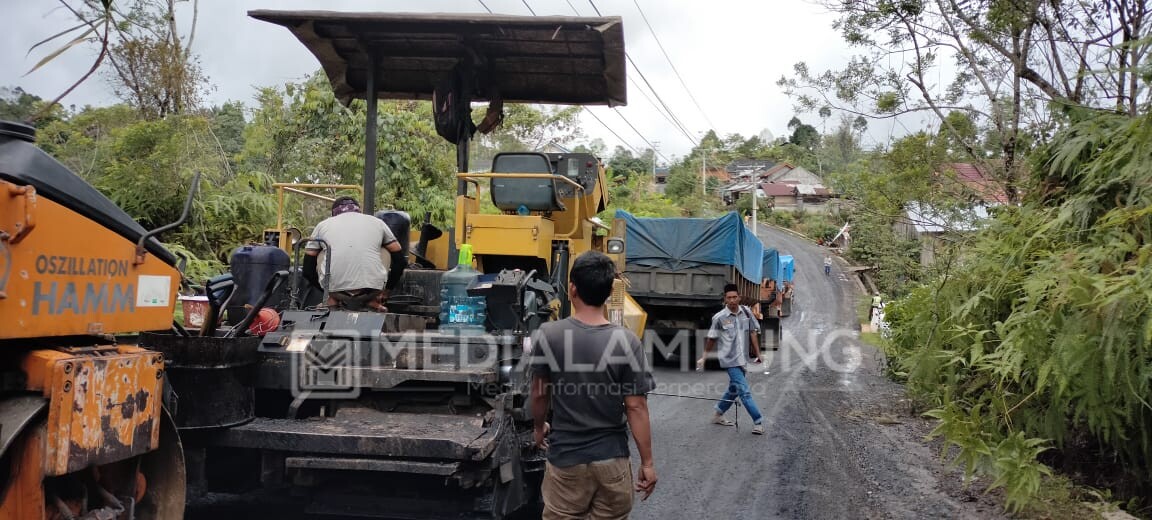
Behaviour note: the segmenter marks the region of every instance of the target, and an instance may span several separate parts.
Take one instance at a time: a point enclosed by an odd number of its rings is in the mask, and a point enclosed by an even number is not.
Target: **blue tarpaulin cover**
[[[780,270],[780,261],[781,257],[776,249],[772,248],[765,248],[763,255],[762,268],[762,277],[765,278],[778,279]]]
[[[782,255],[778,258],[780,259],[781,273],[781,279],[786,282],[792,282],[794,278],[794,258],[790,255]]]
[[[761,278],[764,247],[745,226],[736,212],[730,212],[722,217],[710,219],[698,218],[637,218],[624,210],[617,210],[616,218],[624,219],[627,226],[625,263],[633,265],[674,270],[696,267],[705,264],[734,265],[744,278],[758,284]]]

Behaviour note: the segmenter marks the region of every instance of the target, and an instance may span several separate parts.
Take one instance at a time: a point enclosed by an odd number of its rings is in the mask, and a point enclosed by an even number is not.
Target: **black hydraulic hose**
[[[145,249],[144,244],[150,238],[161,233],[177,227],[183,224],[188,218],[198,188],[201,172],[195,172],[192,183],[188,193],[182,213],[178,220],[174,222],[156,229],[149,231],[142,235],[137,244],[137,254],[142,255]]]
[[[209,303],[209,309],[205,316],[200,332],[199,336],[214,336],[218,325],[220,321],[220,316],[224,309],[223,305],[230,300],[235,289],[234,282],[230,280],[227,280],[213,284],[208,284],[206,291]],[[219,290],[228,290],[223,303],[214,296]]]

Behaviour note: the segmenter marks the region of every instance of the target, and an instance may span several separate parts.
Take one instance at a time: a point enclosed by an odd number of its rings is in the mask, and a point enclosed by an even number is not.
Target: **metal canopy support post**
[[[377,126],[377,90],[378,56],[376,50],[369,48],[368,53],[370,62],[367,68],[366,93],[367,113],[365,135],[365,163],[363,181],[364,194],[362,203],[363,213],[370,215],[374,214],[375,196],[375,177],[377,161],[377,143],[378,139]]]
[[[755,172],[753,175],[753,184],[751,193],[752,201],[751,199],[752,207],[752,231],[754,238],[758,239],[757,227],[758,225],[758,184],[755,178]]]
[[[459,136],[457,142],[457,169],[459,173],[469,173],[469,160],[470,136],[467,131],[462,131]],[[467,196],[467,181],[464,179],[458,179],[457,186],[457,196]]]

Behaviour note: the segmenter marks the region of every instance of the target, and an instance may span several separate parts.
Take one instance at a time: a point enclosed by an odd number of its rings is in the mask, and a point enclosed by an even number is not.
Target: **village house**
[[[937,257],[963,235],[978,230],[989,217],[988,208],[1006,204],[1008,199],[1001,185],[975,165],[964,163],[943,164],[937,176],[941,191],[955,196],[959,204],[948,208],[939,207],[915,201],[906,205],[904,215],[898,219],[893,228],[898,237],[920,242],[920,265],[930,265],[935,262]]]
[[[760,183],[760,189],[763,196],[771,201],[772,207],[777,209],[792,208],[796,207],[799,201],[798,193],[795,185],[780,183]]]
[[[775,165],[763,172],[760,176],[761,182],[767,182],[814,185],[824,186],[822,178],[802,167],[794,165],[785,161]]]
[[[771,161],[742,160],[730,162],[727,167],[731,176],[731,182],[720,190],[726,204],[735,204],[744,193],[750,193],[753,185],[758,187],[757,194],[762,199],[767,199],[771,207],[778,210],[801,210],[813,212],[830,211],[829,201],[836,198],[835,194],[823,184],[823,179],[804,168],[785,162],[775,163]]]

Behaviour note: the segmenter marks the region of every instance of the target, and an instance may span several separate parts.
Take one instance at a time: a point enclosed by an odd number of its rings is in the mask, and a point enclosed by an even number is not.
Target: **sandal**
[[[711,423],[724,426],[734,426],[735,422],[722,416],[714,416]]]

